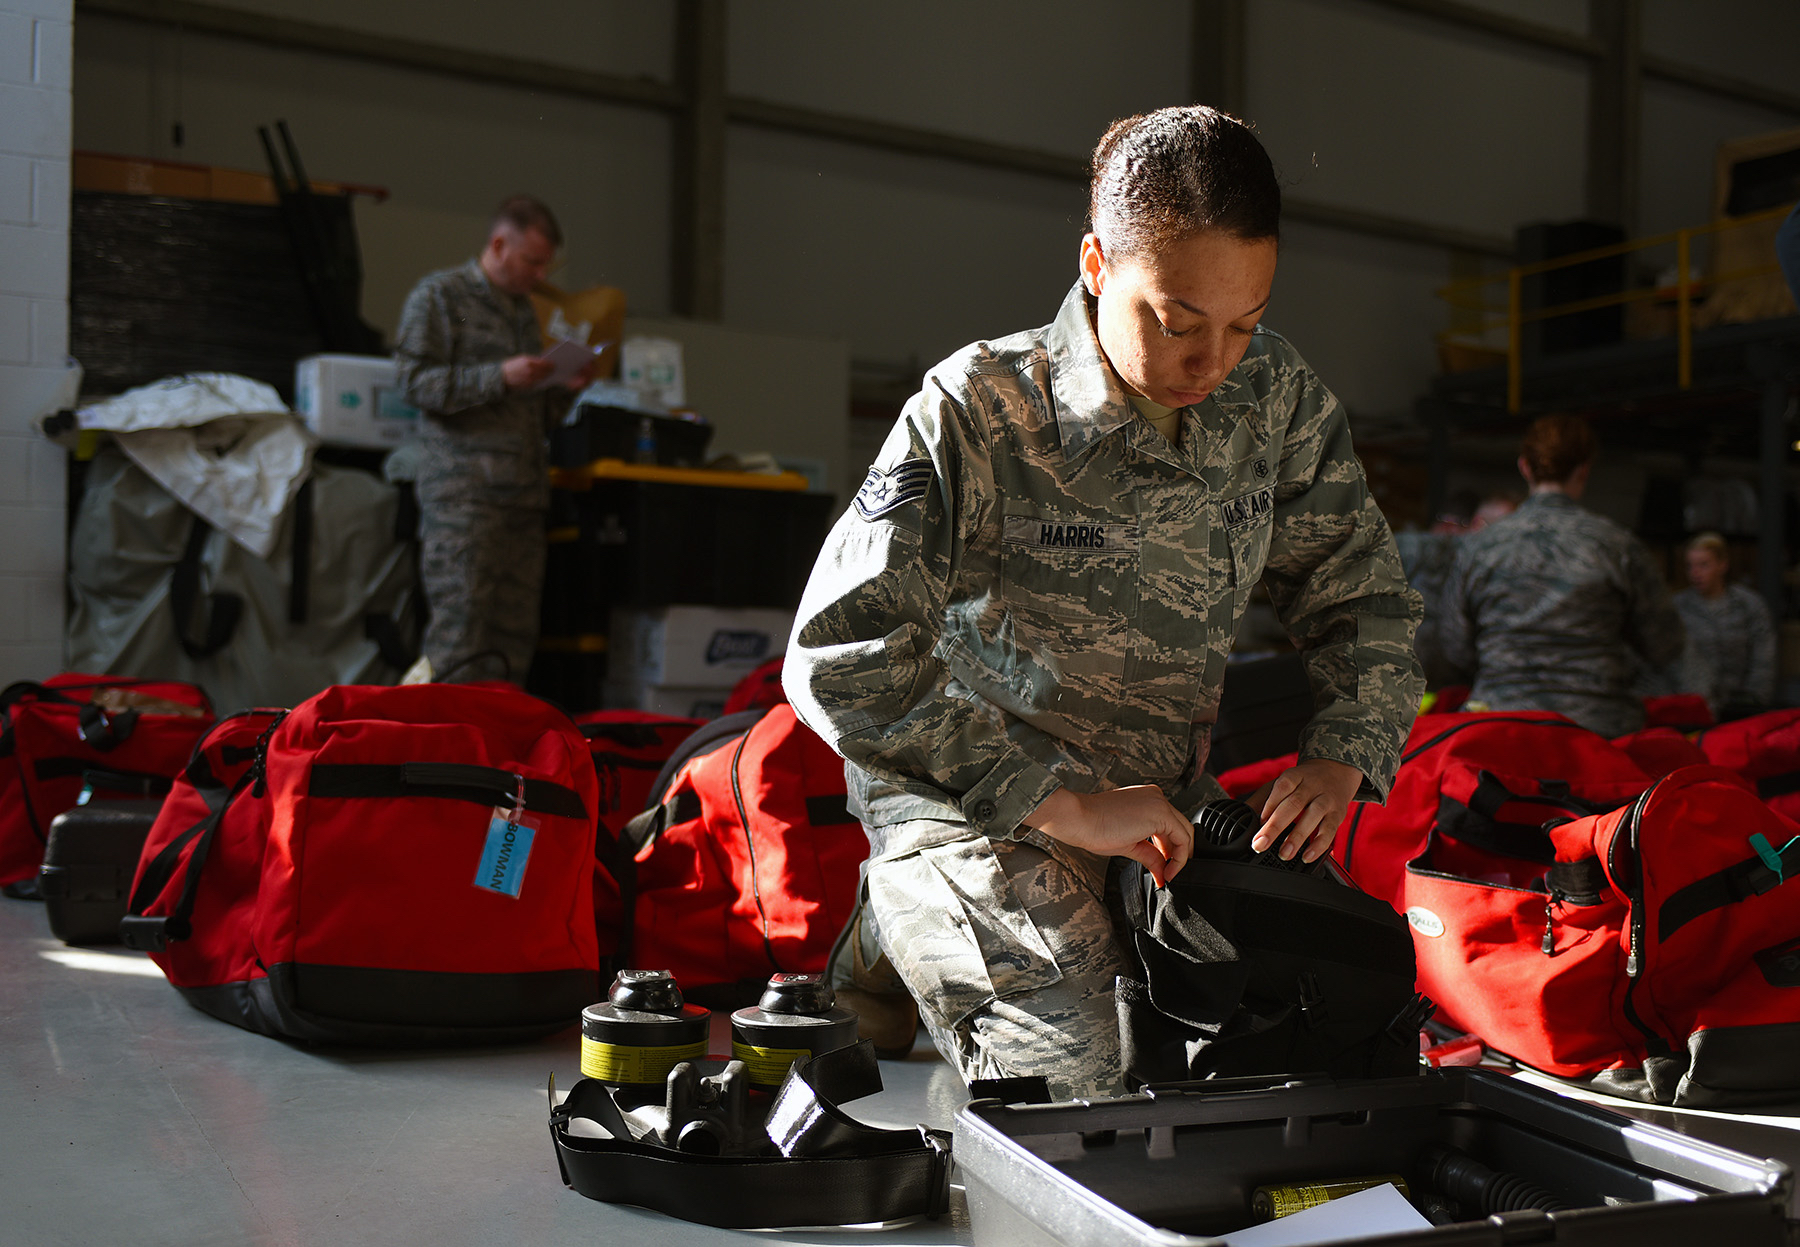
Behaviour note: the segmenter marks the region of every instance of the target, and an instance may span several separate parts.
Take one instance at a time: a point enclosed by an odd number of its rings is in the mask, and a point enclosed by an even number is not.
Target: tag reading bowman
[[[536,829],[528,818],[507,807],[495,807],[491,816],[484,849],[474,881],[475,886],[506,895],[515,899],[519,897]]]

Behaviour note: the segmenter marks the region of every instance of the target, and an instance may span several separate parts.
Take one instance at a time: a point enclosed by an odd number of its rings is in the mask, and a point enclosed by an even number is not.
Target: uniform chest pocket
[[[1004,517],[1001,596],[1010,609],[1065,618],[1115,619],[1135,614],[1141,533],[1138,523],[1063,515],[1011,514]]]
[[[1218,519],[1225,532],[1231,555],[1232,586],[1240,593],[1247,593],[1261,579],[1269,553],[1273,524],[1273,489],[1265,488],[1220,503]]]
[[[1272,524],[1264,522],[1244,526],[1228,533],[1232,559],[1233,587],[1240,592],[1248,592],[1261,578],[1266,564],[1272,533]]]

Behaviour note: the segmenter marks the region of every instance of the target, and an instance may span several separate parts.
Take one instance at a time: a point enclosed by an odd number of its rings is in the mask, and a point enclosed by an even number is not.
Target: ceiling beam
[[[688,94],[678,85],[579,70],[311,23],[253,14],[193,0],[76,0],[76,12],[183,27],[188,31],[240,39],[290,49],[334,55],[538,91],[552,91],[610,103],[646,107],[678,115],[688,108]],[[1089,174],[1087,157],[1047,152],[766,101],[726,95],[722,104],[729,122],[897,153],[1052,179],[1084,187]],[[1404,242],[1503,257],[1512,253],[1510,240],[1399,217],[1284,197],[1284,210],[1291,220]]]

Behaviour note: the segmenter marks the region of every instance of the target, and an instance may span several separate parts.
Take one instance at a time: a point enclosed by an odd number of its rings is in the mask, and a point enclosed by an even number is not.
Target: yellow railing
[[[1667,297],[1667,287],[1638,288],[1526,311],[1522,303],[1523,279],[1580,264],[1673,244],[1676,250],[1674,295],[1676,315],[1677,385],[1682,390],[1692,387],[1692,300],[1696,289],[1781,272],[1776,262],[1716,273],[1697,283],[1691,274],[1693,239],[1784,217],[1794,209],[1790,204],[1756,213],[1716,220],[1707,224],[1636,239],[1510,268],[1501,272],[1455,281],[1436,291],[1453,309],[1476,312],[1479,318],[1472,331],[1479,336],[1502,325],[1506,327],[1507,410],[1520,411],[1523,379],[1522,328],[1525,324],[1594,309]],[[1502,282],[1507,285],[1505,306],[1486,301],[1485,288]],[[1439,333],[1440,344],[1471,331],[1466,327]]]

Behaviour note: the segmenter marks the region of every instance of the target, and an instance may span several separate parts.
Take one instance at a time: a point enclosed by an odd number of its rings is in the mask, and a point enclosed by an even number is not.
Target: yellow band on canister
[[[605,1082],[625,1084],[659,1084],[665,1081],[670,1070],[681,1061],[701,1059],[706,1055],[706,1041],[670,1046],[643,1047],[613,1044],[595,1040],[584,1035],[581,1040],[580,1068],[583,1075]]]
[[[763,1086],[779,1086],[785,1079],[789,1069],[795,1061],[808,1060],[815,1055],[812,1050],[804,1048],[781,1048],[756,1046],[733,1040],[732,1049],[733,1058],[744,1062],[752,1083]]]

